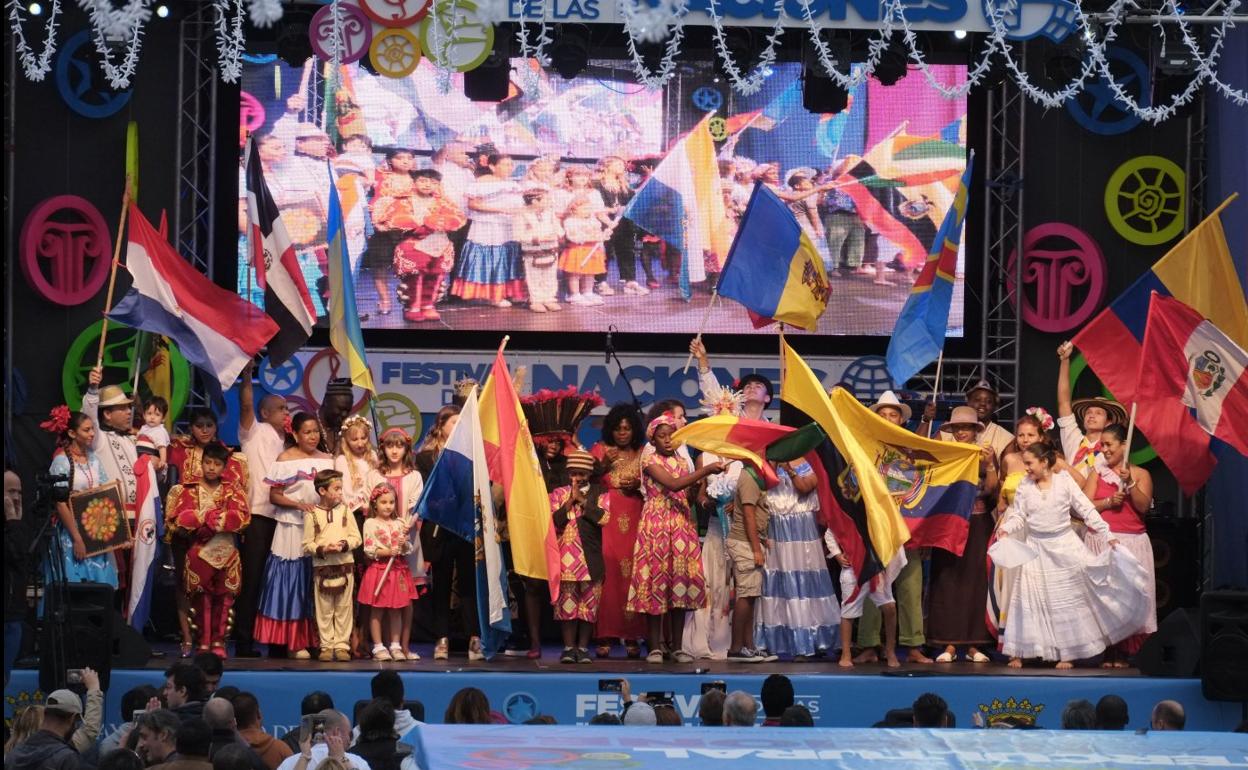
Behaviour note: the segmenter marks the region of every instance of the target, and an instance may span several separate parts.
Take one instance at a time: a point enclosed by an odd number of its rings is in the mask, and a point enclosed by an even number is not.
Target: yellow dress
[[[1007,507],[1013,502],[1014,496],[1020,483],[1026,475],[1026,471],[1015,471],[1006,475],[1002,483],[1000,491],[1000,496],[1004,501]]]

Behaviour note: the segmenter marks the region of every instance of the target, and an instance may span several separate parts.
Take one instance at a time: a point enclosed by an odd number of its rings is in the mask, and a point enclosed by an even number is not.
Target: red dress
[[[417,583],[411,573],[406,556],[413,546],[403,519],[387,519],[369,518],[364,522],[363,539],[363,549],[370,562],[361,579],[357,596],[360,604],[381,608],[395,609],[404,608],[418,598]],[[377,557],[380,547],[401,554],[394,557]]]
[[[606,496],[612,520],[602,527],[603,555],[605,574],[595,633],[597,639],[635,639],[645,636],[645,619],[641,616],[625,610],[633,567],[633,554],[643,501],[638,483],[640,479],[640,449],[630,461],[620,460],[606,470],[598,481],[607,489]],[[600,442],[594,445],[590,453],[606,466],[607,447]]]

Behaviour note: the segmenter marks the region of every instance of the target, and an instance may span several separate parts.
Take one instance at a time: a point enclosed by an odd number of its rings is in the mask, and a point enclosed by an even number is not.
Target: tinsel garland
[[[227,83],[237,83],[241,75],[241,59],[246,43],[243,31],[243,0],[233,0],[234,12],[232,19],[227,19],[231,0],[213,0],[218,53],[218,64],[222,80]]]
[[[110,0],[79,0],[79,4],[89,13],[97,51],[101,58],[101,66],[111,87],[117,91],[128,88],[135,71],[141,48],[143,27],[151,18],[151,0],[129,0],[123,8],[117,9]],[[120,65],[114,64],[110,42],[117,42],[126,46],[126,52]]]
[[[51,61],[56,49],[56,24],[61,11],[60,0],[52,0],[51,6],[45,28],[44,47],[37,58],[26,42],[23,30],[23,4],[17,0],[8,0],[9,16],[15,49],[19,61],[24,73],[29,80],[41,82],[51,68]]]

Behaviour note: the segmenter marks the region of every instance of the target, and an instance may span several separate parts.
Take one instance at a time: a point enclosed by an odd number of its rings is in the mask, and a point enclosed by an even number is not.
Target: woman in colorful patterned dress
[[[549,496],[553,524],[558,535],[560,557],[559,594],[554,604],[554,619],[560,623],[564,647],[559,663],[591,663],[588,646],[601,603],[604,568],[602,556],[602,527],[610,523],[610,503],[601,485],[588,483],[595,466],[595,459],[587,452],[576,448],[567,455],[567,472],[569,483],[552,490]]]
[[[688,664],[694,657],[682,649],[673,650],[673,640],[682,640],[685,611],[703,608],[707,602],[699,539],[691,516],[687,490],[704,478],[725,470],[720,462],[709,463],[694,472],[678,455],[672,438],[679,420],[671,412],[663,412],[647,426],[647,438],[656,450],[643,461],[643,488],[645,497],[633,557],[634,568],[625,610],[647,615],[649,663],[661,663],[666,659]],[[662,632],[666,615],[670,637],[664,640]]]
[[[54,486],[65,494],[85,491],[109,481],[102,465],[91,448],[95,437],[96,426],[90,418],[79,412],[70,413],[67,408],[57,407],[50,419],[40,425],[57,435],[57,446],[49,470],[50,476],[64,478],[68,481],[56,481]],[[112,552],[88,556],[74,516],[66,500],[56,502],[57,517],[54,526],[54,536],[61,552],[61,562],[55,566],[51,560],[45,560],[45,579],[50,586],[52,580],[63,579],[55,572],[62,571],[65,582],[100,582],[118,588],[118,575]]]
[[[641,657],[637,640],[644,632],[644,625],[640,617],[625,610],[633,568],[633,554],[642,507],[640,458],[643,440],[643,430],[639,414],[633,404],[616,404],[603,420],[602,439],[592,447],[591,453],[598,461],[603,472],[597,481],[606,488],[606,496],[612,515],[610,524],[604,527],[602,533],[605,574],[601,604],[595,631],[597,658],[609,657],[612,644],[623,638],[627,656],[631,658]]]

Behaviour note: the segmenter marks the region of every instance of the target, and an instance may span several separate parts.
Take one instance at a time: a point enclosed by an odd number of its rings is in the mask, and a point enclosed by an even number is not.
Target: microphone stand
[[[630,394],[630,396],[635,408],[640,412],[641,405],[630,379],[626,374],[623,365],[619,358],[614,345],[611,340],[615,332],[617,331],[615,325],[608,326],[608,339],[605,352],[609,359],[613,359],[615,361],[619,375],[623,380]]]

